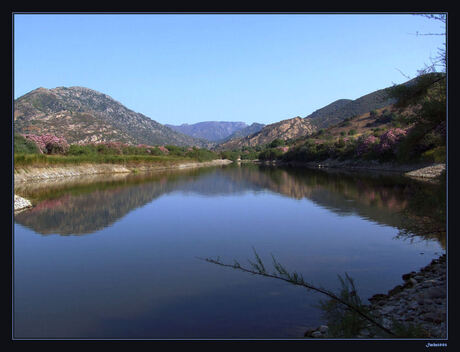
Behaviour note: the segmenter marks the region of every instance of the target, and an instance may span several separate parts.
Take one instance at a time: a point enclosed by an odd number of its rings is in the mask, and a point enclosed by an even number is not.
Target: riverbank
[[[74,165],[69,165],[23,166],[15,167],[14,172],[14,182],[19,183],[31,181],[84,175],[126,173],[148,171],[194,168],[199,167],[228,165],[233,162],[231,160],[223,159],[217,159],[212,161],[200,162],[185,162],[165,164],[150,163],[130,164],[89,163]]]
[[[384,326],[390,329],[393,321],[406,325],[419,326],[421,334],[428,338],[447,338],[447,265],[446,256],[445,254],[436,259],[432,260],[430,264],[422,268],[417,272],[412,272],[402,275],[403,284],[397,286],[392,289],[386,294],[379,294],[375,295],[369,299],[371,303],[370,307],[373,314],[381,319]],[[366,338],[379,336],[374,336],[367,330],[363,330],[359,337]]]
[[[14,184],[19,185],[28,182],[58,179],[68,177],[92,175],[132,173],[140,172],[157,171],[180,169],[186,169],[202,167],[229,165],[233,161],[225,159],[217,159],[212,161],[200,162],[186,162],[166,164],[156,164],[152,163],[136,164],[112,164],[104,163],[100,164],[88,163],[77,165],[59,165],[33,166],[24,166],[16,167],[14,171]],[[14,203],[14,211],[20,211],[32,207],[30,201],[15,194]]]
[[[401,338],[437,338],[442,339],[447,338],[447,266],[446,255],[444,254],[438,258],[431,261],[431,263],[417,271],[413,271],[402,276],[403,283],[394,287],[385,294],[376,294],[369,299],[370,304],[368,306],[371,314],[379,320],[384,327],[402,335]],[[373,339],[394,338],[391,336],[382,334],[380,330],[370,325],[353,338],[364,339]],[[305,337],[314,338],[334,338],[328,335],[328,328],[326,324],[314,329],[310,329],[305,333]],[[403,328],[395,328],[395,323]]]
[[[426,180],[429,179],[434,179],[441,175],[446,169],[446,164],[442,163],[418,163],[414,164],[382,163],[375,161],[347,160],[328,159],[320,162],[293,162],[271,161],[264,161],[266,162],[256,161],[256,163],[277,166],[290,166],[314,168],[324,168],[354,170],[369,170],[394,172],[403,174],[409,177]]]

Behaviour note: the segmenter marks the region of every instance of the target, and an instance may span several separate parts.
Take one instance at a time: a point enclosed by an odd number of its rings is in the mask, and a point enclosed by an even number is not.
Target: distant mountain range
[[[60,137],[64,137],[69,143],[115,141],[133,144],[146,144],[151,145],[172,144],[180,146],[187,146],[210,147],[210,142],[188,136],[175,131],[163,125],[140,113],[134,112],[107,95],[84,87],[58,87],[53,89],[38,88],[20,97],[14,101],[14,131],[18,133],[45,134],[53,134]]]
[[[208,140],[208,141],[217,142],[224,140],[236,132],[248,127],[247,123],[241,122],[210,121],[206,121],[193,124],[172,125],[168,124],[164,125],[176,131],[187,135],[196,138],[200,138]]]

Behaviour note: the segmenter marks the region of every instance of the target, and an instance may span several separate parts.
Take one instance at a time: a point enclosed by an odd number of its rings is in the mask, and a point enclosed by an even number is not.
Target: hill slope
[[[298,138],[312,133],[316,130],[308,119],[304,119],[300,117],[296,117],[291,119],[287,119],[276,123],[267,125],[258,132],[248,136],[238,139],[234,139],[218,145],[218,149],[236,149],[245,146],[254,146],[269,143],[275,139],[283,139],[285,140]]]
[[[298,117],[281,121],[277,123],[266,125],[263,129],[258,132],[243,138],[230,140],[219,145],[218,149],[237,149],[246,146],[255,146],[269,143],[276,139],[281,139],[286,140],[307,137],[312,134],[321,129],[341,123],[343,120],[362,115],[370,111],[379,109],[390,106],[394,103],[394,99],[390,99],[386,93],[386,89],[382,89],[361,97],[355,100],[345,99],[338,100],[322,108],[315,111],[304,118]]]
[[[314,112],[306,117],[311,120],[311,123],[318,129],[327,127],[339,123],[345,119],[361,115],[375,109],[379,109],[393,104],[396,101],[387,97],[386,89],[381,89],[361,97],[355,100],[342,99],[328,105]]]
[[[132,111],[107,95],[84,87],[58,87],[53,89],[38,88],[20,97],[14,101],[14,132],[21,133],[46,134],[53,134],[60,137],[64,137],[69,143],[113,141],[135,144],[147,144],[151,145],[166,144],[172,144],[182,146],[186,145],[203,147],[207,146],[207,142],[174,131],[142,114]]]

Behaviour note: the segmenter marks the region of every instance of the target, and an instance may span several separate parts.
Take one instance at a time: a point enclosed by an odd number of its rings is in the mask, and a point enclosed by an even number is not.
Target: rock
[[[315,338],[319,338],[322,337],[322,333],[319,331],[314,331],[311,335],[311,337]]]
[[[409,280],[415,273],[413,270],[412,272],[402,275],[402,279],[405,281]]]
[[[20,210],[27,208],[32,207],[32,205],[30,201],[15,194],[14,197],[14,209],[15,211]]]
[[[409,283],[413,286],[417,284],[417,280],[415,278],[411,278],[408,280],[408,284]]]
[[[371,298],[367,299],[372,302],[373,301],[377,301],[387,298],[387,295],[383,294],[377,294],[373,295]]]
[[[388,295],[391,296],[395,295],[396,294],[401,292],[403,288],[401,285],[397,285],[397,286],[392,289],[393,290],[388,291]]]
[[[319,331],[323,334],[327,333],[329,329],[328,326],[324,325],[322,325],[319,327]]]
[[[316,330],[316,329],[311,328],[309,329],[304,333],[304,337],[311,337],[313,332],[317,331]]]
[[[428,298],[434,299],[437,298],[442,298],[446,297],[446,290],[442,288],[436,287],[431,287],[433,288],[428,288],[426,292],[425,293],[425,297]]]
[[[422,318],[424,321],[431,322],[438,324],[442,322],[444,320],[442,314],[433,312],[428,312],[422,316]]]

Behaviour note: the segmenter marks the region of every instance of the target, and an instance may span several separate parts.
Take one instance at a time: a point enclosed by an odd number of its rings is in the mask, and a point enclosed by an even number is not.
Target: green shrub
[[[36,144],[32,141],[27,139],[21,135],[15,133],[14,136],[14,153],[17,154],[38,154],[41,152],[40,151]]]
[[[421,160],[438,163],[442,163],[446,162],[446,147],[444,146],[439,146],[424,152],[421,157],[423,159]]]
[[[283,146],[285,145],[285,141],[281,139],[278,138],[274,140],[269,144],[270,149],[271,148],[275,148],[279,146]]]
[[[261,160],[275,160],[279,158],[283,155],[283,152],[279,149],[275,148],[271,148],[269,149],[268,149],[259,153],[258,158]]]

